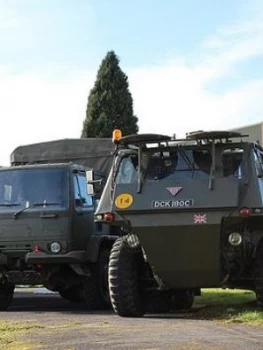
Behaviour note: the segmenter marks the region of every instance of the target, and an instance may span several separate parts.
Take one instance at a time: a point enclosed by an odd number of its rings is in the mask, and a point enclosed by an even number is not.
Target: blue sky
[[[233,0],[229,5],[229,1],[189,0],[185,1],[177,0],[132,0],[128,1],[116,0],[30,0],[1,0],[2,7],[7,9],[7,27],[1,36],[1,42],[6,47],[1,56],[1,62],[5,64],[14,64],[17,69],[33,68],[35,66],[58,63],[65,65],[79,65],[85,68],[90,67],[96,68],[106,51],[113,48],[121,57],[126,65],[154,64],[172,55],[180,54],[191,55],[198,53],[200,43],[208,33],[214,33],[218,27],[231,24],[234,19],[240,17],[246,2]]]
[[[193,129],[230,128],[263,120],[263,72],[262,68],[263,44],[263,3],[259,0],[219,1],[197,0],[74,0],[0,0],[0,109],[2,136],[0,140],[0,164],[8,164],[9,154],[18,145],[66,137],[79,137],[85,113],[87,96],[93,85],[99,64],[108,50],[115,50],[121,60],[121,66],[128,75],[136,114],[139,118],[140,131],[183,134]]]

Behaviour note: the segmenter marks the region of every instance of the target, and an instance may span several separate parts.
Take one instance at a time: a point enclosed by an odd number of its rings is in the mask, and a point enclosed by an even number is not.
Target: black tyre
[[[183,291],[178,291],[174,294],[173,294],[168,303],[169,305],[169,309],[172,311],[188,310],[189,309],[192,307],[194,300],[194,294],[192,291],[188,290],[181,290]]]
[[[255,290],[257,302],[258,306],[263,307],[263,240],[262,238],[258,245],[255,258],[255,275],[254,279],[255,285]]]
[[[9,283],[6,277],[3,277],[0,286],[0,311],[3,311],[7,310],[11,303],[12,303],[15,286],[14,284]]]
[[[110,308],[111,304],[110,300],[108,282],[108,271],[110,251],[107,249],[103,249],[100,254],[97,264],[93,266],[92,273],[91,277],[85,279],[83,283],[82,290],[82,298],[88,310],[105,309]]]
[[[62,298],[71,302],[78,303],[80,303],[82,301],[81,290],[79,286],[77,287],[73,287],[68,289],[60,290],[59,293]]]
[[[140,288],[139,281],[140,270],[144,261],[143,260],[143,256],[141,250],[131,248],[125,240],[125,239],[121,237],[115,241],[111,252],[109,264],[109,286],[111,302],[114,310],[119,316],[126,317],[140,317],[144,315],[146,306],[145,306]]]

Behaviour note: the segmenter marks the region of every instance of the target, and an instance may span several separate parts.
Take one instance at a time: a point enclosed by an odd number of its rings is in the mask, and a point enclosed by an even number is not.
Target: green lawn
[[[241,290],[203,289],[201,297],[196,297],[194,306],[201,306],[201,308],[193,314],[198,319],[202,319],[215,320],[236,323],[243,323],[263,326],[263,309],[258,307],[256,304],[255,296],[254,292]]]
[[[42,327],[37,325],[27,324],[22,324],[18,322],[16,322],[0,321],[0,349],[7,350],[33,350],[35,346],[30,343],[20,342],[16,340],[16,336],[19,334],[23,334],[27,333],[33,329],[40,328],[44,328]]]

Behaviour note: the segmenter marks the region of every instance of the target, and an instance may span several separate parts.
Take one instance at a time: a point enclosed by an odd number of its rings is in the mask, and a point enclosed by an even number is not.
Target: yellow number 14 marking
[[[125,209],[131,206],[133,202],[133,198],[130,194],[126,193],[119,195],[115,200],[115,204],[117,208],[124,209]]]

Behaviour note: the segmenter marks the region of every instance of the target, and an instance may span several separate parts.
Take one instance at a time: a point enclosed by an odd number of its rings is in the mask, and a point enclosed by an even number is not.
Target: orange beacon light
[[[119,129],[115,129],[113,132],[112,136],[112,140],[115,144],[116,143],[122,138],[122,131]]]

